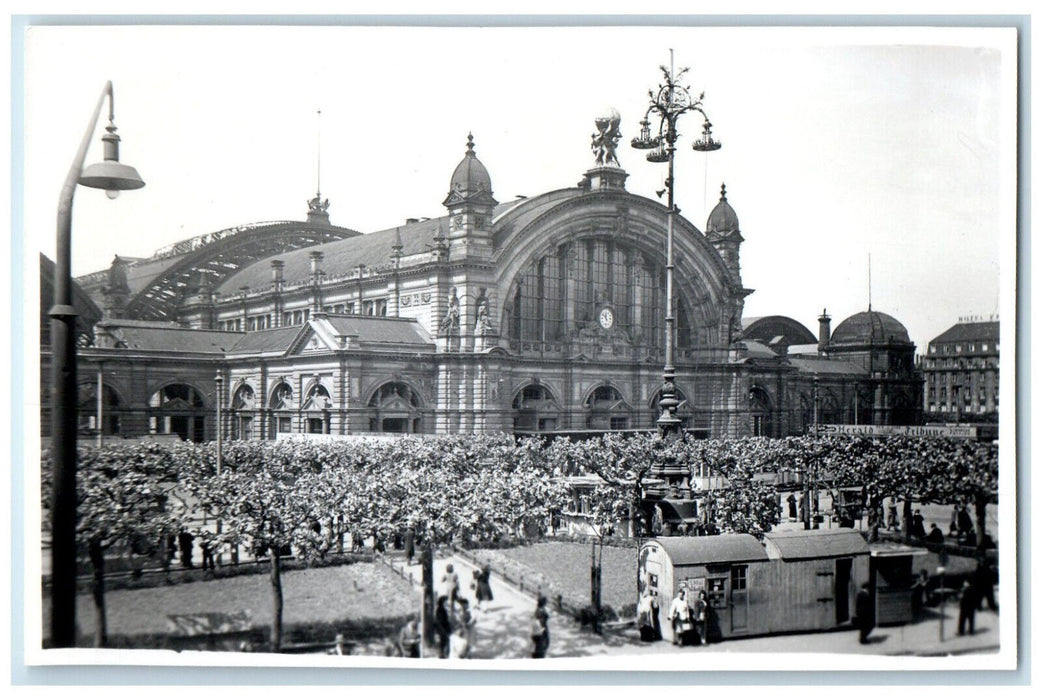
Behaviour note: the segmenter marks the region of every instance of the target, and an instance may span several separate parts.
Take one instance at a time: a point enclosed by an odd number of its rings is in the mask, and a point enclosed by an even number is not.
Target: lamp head
[[[111,122],[106,128],[107,132],[102,138],[104,145],[104,161],[87,166],[81,174],[78,181],[82,185],[93,188],[106,190],[106,195],[111,199],[115,199],[120,191],[143,188],[145,184],[134,167],[119,162],[118,146],[120,138],[116,133],[116,126]]]

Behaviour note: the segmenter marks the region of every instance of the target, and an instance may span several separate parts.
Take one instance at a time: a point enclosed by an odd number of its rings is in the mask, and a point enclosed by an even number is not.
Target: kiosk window
[[[731,568],[731,587],[732,591],[736,591],[745,590],[747,587],[747,577],[748,565],[738,565]]]

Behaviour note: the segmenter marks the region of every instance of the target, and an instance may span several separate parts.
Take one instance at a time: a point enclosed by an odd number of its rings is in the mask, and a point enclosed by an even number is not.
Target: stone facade
[[[106,313],[96,327],[93,345],[80,351],[81,423],[85,431],[97,430],[97,377],[102,376],[102,422],[105,432],[127,436],[173,432],[190,439],[213,439],[219,380],[224,435],[268,440],[282,433],[360,434],[374,432],[430,433],[592,431],[654,428],[662,380],[667,212],[660,202],[626,191],[624,170],[600,163],[585,173],[579,185],[505,203],[494,199],[491,179],[468,136],[466,154],[451,176],[445,215],[363,235],[328,223],[328,200],[312,199],[307,221],[245,226],[183,242],[146,261],[116,257],[120,270],[98,272],[77,281]],[[895,415],[857,408],[871,370],[823,350],[794,356],[788,346],[806,341],[807,329],[779,344],[743,334],[743,302],[751,292],[741,281],[739,221],[723,190],[704,232],[679,215],[674,228],[676,345],[674,356],[681,419],[696,434],[718,437],[802,434],[813,419],[891,421]],[[899,380],[914,388],[914,375]]]

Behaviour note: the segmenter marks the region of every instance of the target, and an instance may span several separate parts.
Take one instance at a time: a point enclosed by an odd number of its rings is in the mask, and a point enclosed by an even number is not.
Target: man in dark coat
[[[912,520],[911,535],[916,538],[922,540],[926,538],[926,533],[924,525],[924,519],[919,509],[916,509],[913,516]]]
[[[998,612],[998,607],[994,595],[994,578],[992,570],[988,565],[985,558],[979,556],[977,566],[971,577],[972,586],[976,589],[978,597],[978,610],[982,607],[984,601],[987,601],[989,609]]]
[[[855,607],[856,621],[859,631],[859,642],[862,644],[867,644],[869,639],[869,635],[874,626],[873,606],[869,589],[869,585],[866,581],[861,586],[856,595]]]
[[[973,635],[975,631],[975,615],[980,599],[979,594],[976,589],[969,581],[964,581],[959,606],[958,635],[964,636],[967,623],[969,630],[969,634]]]

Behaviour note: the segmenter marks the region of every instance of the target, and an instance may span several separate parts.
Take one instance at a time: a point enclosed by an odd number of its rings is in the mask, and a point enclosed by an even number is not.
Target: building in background
[[[925,355],[921,356],[920,363],[925,382],[923,409],[927,420],[946,422],[997,422],[999,406],[999,341],[1000,323],[996,316],[986,320],[972,318],[962,319],[946,331],[930,341]]]
[[[667,211],[661,202],[628,192],[623,168],[596,162],[574,186],[500,203],[469,135],[464,156],[449,177],[443,215],[365,234],[329,223],[329,199],[311,198],[305,220],[246,225],[181,241],[144,260],[115,256],[111,267],[76,280],[95,321],[79,347],[80,411],[82,430],[126,437],[171,434],[196,441],[215,436],[217,400],[222,401],[223,435],[244,439],[273,439],[282,434],[318,434],[601,431],[655,428],[662,382]],[[704,233],[682,216],[675,223],[675,354],[678,415],[691,433],[715,437],[804,435],[814,423],[914,424],[921,421],[922,381],[907,332],[896,319],[871,309],[841,322],[833,333],[823,312],[818,336],[784,315],[743,320],[744,299],[751,293],[741,278],[739,219],[722,186],[720,199],[708,217]],[[49,346],[41,347],[42,377],[47,378]]]

